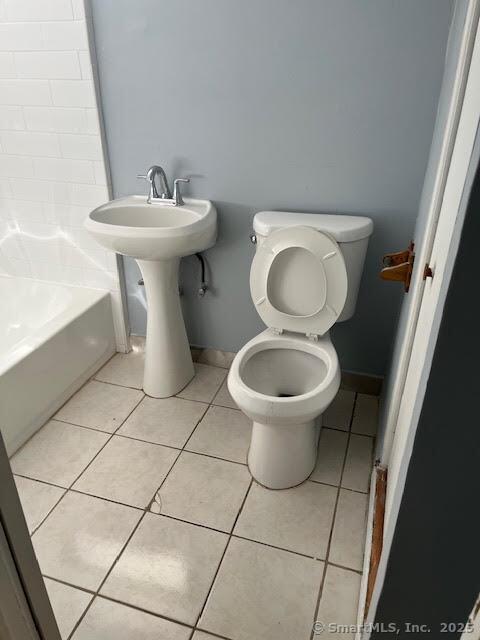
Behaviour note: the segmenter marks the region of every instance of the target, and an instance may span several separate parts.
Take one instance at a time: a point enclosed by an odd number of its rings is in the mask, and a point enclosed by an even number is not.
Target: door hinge
[[[400,252],[385,254],[383,257],[383,267],[380,273],[380,277],[385,280],[403,282],[405,293],[409,290],[415,257],[413,240],[406,250]]]

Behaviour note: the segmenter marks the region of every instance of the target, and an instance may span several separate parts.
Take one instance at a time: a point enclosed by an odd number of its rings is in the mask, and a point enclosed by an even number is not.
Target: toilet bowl
[[[252,436],[248,457],[249,470],[256,481],[269,488],[278,489],[293,487],[304,481],[312,473],[316,460],[317,445],[321,424],[321,415],[336,395],[340,382],[340,370],[337,355],[328,334],[316,342],[298,334],[278,335],[272,329],[268,329],[247,343],[236,356],[228,375],[228,388],[237,405],[253,422]]]
[[[305,214],[282,212],[260,212],[254,218],[256,249],[250,272],[250,289],[253,302],[267,329],[248,342],[235,356],[228,377],[228,388],[236,404],[253,422],[252,436],[248,456],[249,469],[256,481],[272,490],[294,487],[307,479],[315,467],[322,415],[338,392],[340,381],[340,367],[335,349],[330,339],[329,330],[338,321],[347,320],[353,315],[369,236],[373,229],[372,221],[367,217]]]

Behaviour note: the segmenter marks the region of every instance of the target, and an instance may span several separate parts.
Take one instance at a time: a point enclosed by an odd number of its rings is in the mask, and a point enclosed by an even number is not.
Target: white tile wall
[[[109,199],[109,191],[104,160],[83,0],[0,0],[0,274],[37,278],[74,285],[111,290],[119,351],[125,349],[125,344],[118,274],[114,255],[103,250],[84,232],[83,223],[90,210]]]

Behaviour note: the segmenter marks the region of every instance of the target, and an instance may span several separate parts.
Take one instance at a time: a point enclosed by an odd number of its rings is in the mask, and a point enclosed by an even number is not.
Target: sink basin
[[[185,205],[179,206],[148,204],[146,196],[131,196],[111,201],[99,207],[90,213],[85,223],[86,228],[102,247],[141,260],[161,260],[189,255],[210,247],[214,244],[216,236],[216,210],[210,201],[185,198]]]
[[[215,243],[217,224],[216,209],[210,201],[185,198],[183,206],[162,205],[155,203],[149,204],[146,197],[136,195],[114,200],[99,207],[90,213],[85,223],[86,228],[97,242],[105,248],[136,259],[143,277],[148,307],[145,366],[143,389],[149,396],[160,398],[173,396],[188,384],[195,374],[190,349],[183,319],[178,290],[178,272],[180,258],[209,248]]]

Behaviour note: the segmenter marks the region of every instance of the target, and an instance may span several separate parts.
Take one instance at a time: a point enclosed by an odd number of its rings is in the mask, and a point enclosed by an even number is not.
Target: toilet
[[[248,342],[235,356],[228,377],[228,388],[237,406],[254,422],[248,457],[250,473],[259,484],[272,489],[290,488],[304,482],[314,470],[323,413],[337,394],[340,384],[340,367],[337,355],[329,335],[330,328],[337,322],[348,320],[354,313],[369,237],[373,230],[372,220],[367,217],[356,216],[265,211],[255,214],[253,225],[255,234],[251,237],[256,246],[250,274],[250,289],[253,302],[267,329]]]

